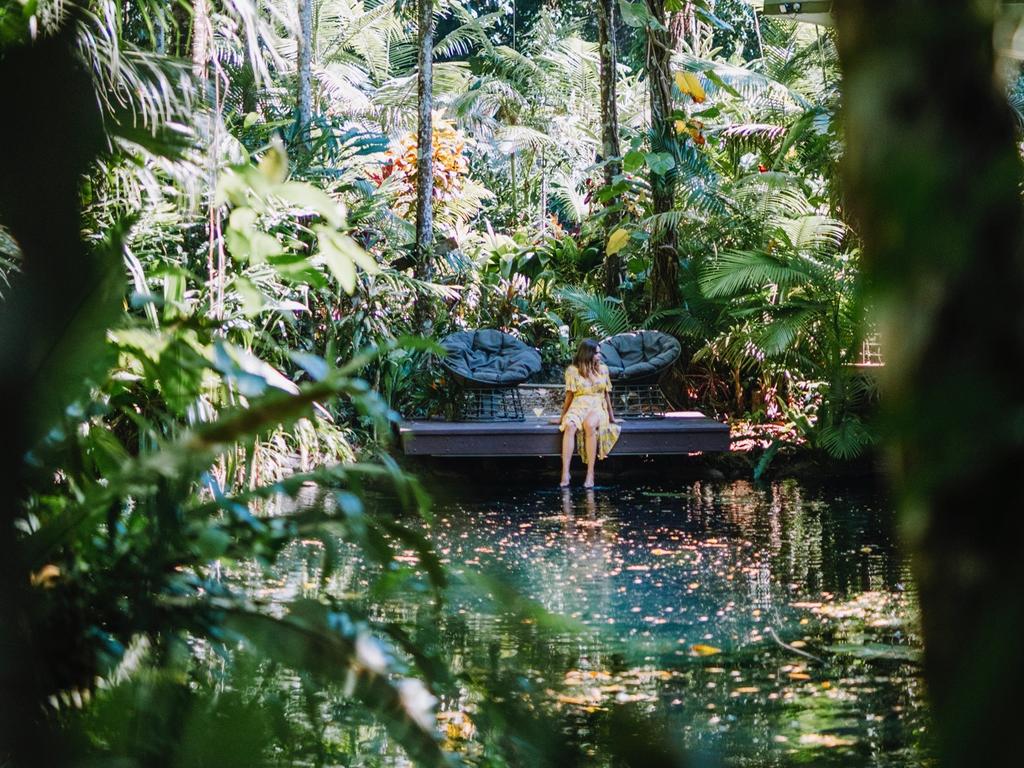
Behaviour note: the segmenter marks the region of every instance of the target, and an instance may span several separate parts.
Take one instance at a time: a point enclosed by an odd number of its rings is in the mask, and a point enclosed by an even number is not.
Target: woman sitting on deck
[[[567,487],[570,482],[569,470],[574,439],[581,457],[588,467],[584,487],[594,487],[594,469],[597,458],[605,459],[619,437],[620,427],[615,421],[610,399],[611,385],[608,370],[601,360],[599,346],[594,340],[586,339],[580,343],[572,364],[565,371],[566,391],[559,428],[563,433],[561,487]]]

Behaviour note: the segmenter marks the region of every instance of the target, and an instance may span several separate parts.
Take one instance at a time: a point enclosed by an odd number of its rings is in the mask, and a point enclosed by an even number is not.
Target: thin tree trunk
[[[312,118],[312,85],[311,72],[313,37],[313,0],[298,0],[298,11],[300,25],[297,56],[298,60],[297,119],[302,144],[308,149],[310,145],[310,125]]]
[[[203,92],[205,97],[207,90],[205,86],[209,79],[208,66],[210,55],[210,39],[211,29],[208,0],[195,0],[194,5],[192,33],[192,54],[193,72],[196,78],[204,85]]]
[[[1018,371],[1024,370],[1024,262],[1022,258],[1021,169],[1013,123],[1004,95],[994,82],[992,3],[956,0],[934,12],[920,4],[851,0],[837,5],[838,41],[844,76],[844,112],[848,145],[844,162],[847,197],[864,239],[864,269],[882,318],[887,361],[884,397],[903,528],[914,556],[926,650],[925,669],[941,760],[946,767],[1005,764],[1001,754],[1019,727],[1018,701],[1024,686],[1024,571],[1019,564],[1024,532],[1024,488],[1018,480],[1024,461],[1024,391]]]
[[[434,30],[433,9],[433,0],[418,0],[419,49],[418,54],[418,121],[417,144],[416,211],[415,276],[421,280],[430,280],[433,276],[433,210],[432,205],[433,183],[432,75],[432,54]],[[422,297],[417,300],[415,321],[420,332],[426,333],[430,327],[429,308],[426,298]]]
[[[154,14],[152,23],[153,27],[153,49],[155,53],[162,55],[166,53],[166,26],[165,11],[163,7],[159,7]]]
[[[621,162],[617,159],[621,154],[618,125],[616,76],[617,55],[614,31],[616,0],[598,0],[598,34],[600,66],[602,141],[602,158],[605,162],[604,174],[606,186],[612,186],[614,177],[621,174]],[[605,255],[604,268],[604,290],[608,296],[617,296],[621,280],[621,260],[618,253]],[[621,217],[619,207],[622,199],[613,199],[604,203],[608,209],[604,220],[605,242],[616,227]]]
[[[675,157],[674,146],[676,141],[670,116],[672,111],[671,40],[667,25],[664,0],[646,0],[649,13],[658,21],[662,29],[647,29],[646,62],[650,100],[652,152],[668,152]],[[678,264],[676,231],[672,228],[662,226],[650,240],[652,254],[651,293],[653,309],[675,307],[678,303]],[[675,169],[665,174],[650,173],[653,214],[658,215],[673,210],[675,197]]]

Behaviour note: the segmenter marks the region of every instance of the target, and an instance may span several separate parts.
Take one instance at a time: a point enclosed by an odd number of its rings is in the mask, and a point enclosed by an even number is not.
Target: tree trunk
[[[10,113],[33,120],[33,130],[25,131],[23,122],[6,119],[0,127],[0,142],[9,152],[0,181],[0,218],[21,249],[22,259],[0,301],[0,398],[7,408],[0,448],[0,760],[10,766],[55,766],[75,763],[58,728],[63,719],[57,716],[46,700],[67,687],[65,674],[78,660],[60,656],[61,671],[53,668],[53,647],[66,647],[49,620],[64,602],[30,588],[30,573],[41,565],[14,526],[25,507],[29,481],[26,456],[60,420],[66,404],[86,395],[87,382],[96,375],[95,362],[104,359],[104,332],[116,319],[124,290],[122,265],[114,250],[82,242],[82,179],[95,168],[95,160],[107,145],[93,80],[82,64],[76,39],[67,26],[59,35],[42,35],[29,46],[6,45],[0,61],[0,101]],[[81,684],[92,685],[92,675]]]
[[[193,72],[195,76],[204,86],[209,80],[208,64],[210,57],[211,34],[212,30],[210,22],[208,0],[195,0],[194,5],[192,33],[192,54]],[[204,96],[208,95],[206,86],[203,90]]]
[[[309,150],[310,144],[310,125],[312,117],[312,91],[311,70],[313,39],[313,0],[298,0],[298,10],[300,26],[298,41],[297,60],[298,83],[297,90],[297,118],[301,143]]]
[[[664,152],[676,156],[673,126],[669,117],[672,111],[671,40],[667,25],[664,0],[646,0],[649,12],[663,28],[647,30],[646,60],[651,112],[651,148],[653,152]],[[671,308],[678,304],[678,270],[675,228],[659,226],[657,233],[650,238],[652,258],[651,293],[653,309]],[[674,206],[676,170],[663,174],[650,173],[652,208],[655,215],[670,212]]]
[[[698,23],[692,3],[687,2],[680,11],[672,12],[669,23],[669,29],[672,48],[676,51],[681,51],[684,42],[688,42],[695,49],[698,38]]]
[[[606,164],[604,170],[605,186],[613,186],[614,177],[621,174],[621,162],[617,159],[621,154],[619,140],[616,81],[617,55],[614,31],[616,0],[599,0],[597,11],[601,90],[602,158]],[[621,261],[618,253],[605,255],[604,268],[604,291],[609,296],[617,296],[621,280]],[[604,220],[605,242],[616,227],[621,217],[619,209],[621,198],[606,201],[607,212]]]
[[[153,51],[158,54],[162,55],[166,53],[166,26],[165,11],[163,7],[157,7],[155,11],[152,22],[153,46]]]
[[[416,210],[415,275],[419,280],[430,280],[433,276],[433,211],[432,204],[433,182],[432,75],[432,54],[434,30],[433,9],[433,0],[418,0],[419,49],[418,54],[418,120],[417,143]],[[430,329],[429,304],[425,297],[419,297],[416,304],[415,321],[420,332],[425,333]]]
[[[992,3],[956,0],[931,13],[923,4],[849,0],[837,6],[838,42],[844,74],[844,111],[848,144],[844,165],[847,196],[863,237],[865,275],[880,313],[887,362],[884,400],[903,529],[914,557],[926,650],[925,672],[933,707],[934,733],[945,766],[994,765],[1019,725],[1018,702],[1024,683],[1024,657],[1020,649],[1024,623],[1024,573],[1019,564],[1024,531],[1024,492],[1017,478],[1024,463],[1024,393],[1019,372],[1024,369],[1024,263],[1022,257],[1021,171],[1012,119],[1003,93],[994,82]]]

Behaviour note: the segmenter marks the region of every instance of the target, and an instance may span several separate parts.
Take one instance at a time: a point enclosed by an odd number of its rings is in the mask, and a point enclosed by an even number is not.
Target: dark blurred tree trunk
[[[617,56],[615,34],[614,35],[616,0],[599,0],[597,12],[601,84],[602,155],[606,164],[604,169],[605,185],[611,187],[614,182],[614,177],[621,174],[621,162],[617,159],[621,155],[617,106]],[[617,296],[621,280],[621,260],[618,253],[605,255],[604,268],[604,290],[608,296]],[[620,209],[621,199],[606,201],[606,206],[612,209],[607,212],[604,222],[605,242],[616,227],[621,217]]]
[[[418,24],[419,40],[418,63],[418,120],[417,143],[416,209],[415,276],[421,280],[431,280],[433,276],[433,220],[432,197],[433,190],[432,125],[432,54],[434,31],[433,0],[418,0]],[[419,332],[426,333],[430,329],[429,300],[421,295],[416,302],[415,323]]]
[[[31,121],[32,131],[14,119],[0,122],[0,141],[9,153],[0,177],[0,221],[19,245],[23,261],[0,302],[0,399],[5,405],[3,438],[0,442],[0,764],[15,766],[56,766],[69,764],[55,727],[56,715],[46,700],[53,692],[53,673],[40,650],[50,639],[39,626],[39,616],[52,608],[38,589],[30,590],[30,572],[41,565],[26,561],[24,549],[18,546],[14,523],[26,496],[25,456],[59,420],[63,406],[84,393],[86,373],[102,351],[105,328],[123,292],[104,292],[104,276],[120,272],[116,259],[102,260],[82,243],[79,209],[81,179],[105,143],[93,83],[82,67],[69,22],[59,36],[45,36],[29,47],[5,49],[0,61],[0,101],[10,112]]]
[[[672,84],[671,65],[672,45],[667,23],[664,0],[646,0],[649,13],[661,25],[661,29],[647,29],[646,62],[650,100],[651,120],[651,148],[653,152],[665,152],[675,157],[673,147],[675,140],[673,126],[670,117],[672,110]],[[678,263],[676,234],[674,228],[660,226],[650,240],[652,258],[651,289],[652,305],[655,310],[678,305]],[[665,174],[650,173],[652,207],[654,215],[667,213],[673,209],[675,194],[675,169]]]
[[[300,141],[308,149],[310,145],[310,125],[312,118],[312,82],[311,71],[313,40],[313,0],[298,0],[298,11],[300,26],[300,33],[298,38],[297,63],[298,78],[297,91],[297,118],[300,134]]]
[[[1024,528],[1024,494],[1018,476],[1024,464],[1024,266],[1022,259],[1021,170],[1007,98],[993,80],[992,3],[958,0],[934,7],[924,3],[893,3],[886,0],[849,0],[837,5],[838,37],[844,76],[845,127],[848,144],[844,168],[849,202],[863,236],[865,274],[880,312],[887,364],[884,400],[904,531],[914,554],[926,647],[925,671],[943,764],[950,766],[1000,765],[1005,748],[1013,749],[1024,682],[1024,572],[1020,565]]]

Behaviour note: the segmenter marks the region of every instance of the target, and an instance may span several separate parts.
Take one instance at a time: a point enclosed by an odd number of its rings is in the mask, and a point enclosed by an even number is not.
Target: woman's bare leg
[[[595,413],[589,414],[584,423],[585,433],[585,442],[587,458],[587,472],[584,487],[590,488],[595,485],[594,473],[596,461],[597,447],[597,437],[600,420],[600,416]]]
[[[560,484],[561,487],[567,487],[570,482],[570,476],[569,469],[575,442],[576,428],[571,424],[567,424],[563,433],[562,446],[562,468]]]

